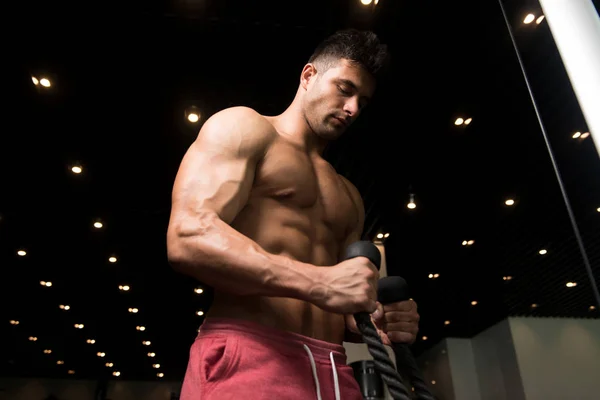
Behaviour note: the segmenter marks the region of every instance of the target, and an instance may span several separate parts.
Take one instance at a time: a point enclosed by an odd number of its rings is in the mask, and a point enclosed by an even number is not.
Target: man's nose
[[[360,107],[358,103],[358,99],[353,98],[351,99],[345,103],[344,110],[349,117],[355,117],[359,111]]]

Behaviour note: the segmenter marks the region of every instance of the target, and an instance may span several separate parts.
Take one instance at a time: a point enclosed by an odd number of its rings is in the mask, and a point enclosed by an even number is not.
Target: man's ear
[[[300,83],[302,87],[306,90],[311,80],[316,78],[318,72],[315,65],[312,63],[307,63],[302,70],[300,78]]]

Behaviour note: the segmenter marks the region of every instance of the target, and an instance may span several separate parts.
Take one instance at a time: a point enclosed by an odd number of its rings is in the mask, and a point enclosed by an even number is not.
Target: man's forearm
[[[217,289],[237,295],[288,297],[309,301],[321,291],[319,281],[319,267],[294,260],[288,257],[268,253],[255,242],[240,233],[218,218],[209,220],[209,225],[201,235],[193,233],[188,234],[182,233],[169,239],[169,259],[175,269]]]

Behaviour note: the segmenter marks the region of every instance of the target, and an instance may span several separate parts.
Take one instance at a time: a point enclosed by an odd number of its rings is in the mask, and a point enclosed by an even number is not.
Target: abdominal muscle
[[[315,224],[315,219],[296,209],[290,209],[280,205],[274,206],[272,201],[268,208],[268,214],[264,215],[261,211],[266,211],[262,206],[254,207],[250,205],[245,208],[232,225],[236,230],[255,241],[267,252],[287,256],[293,259],[325,268],[336,264],[339,245],[333,238],[334,234],[323,223]],[[308,302],[291,298],[247,296],[237,296],[230,293],[215,291],[213,303],[206,317],[231,318],[255,322],[268,327],[289,331],[320,340],[338,344],[342,344],[345,332],[345,321],[343,315],[327,312]]]

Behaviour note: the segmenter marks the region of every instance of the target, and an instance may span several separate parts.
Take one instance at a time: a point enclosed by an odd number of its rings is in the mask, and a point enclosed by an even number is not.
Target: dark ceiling
[[[389,275],[405,276],[422,315],[420,338],[413,347],[417,354],[445,337],[470,337],[508,315],[600,318],[585,264],[584,253],[600,284],[600,161],[591,138],[573,140],[574,131],[588,131],[545,21],[526,25],[521,22],[528,12],[542,15],[535,2],[509,1],[503,2],[569,202],[565,202],[499,3],[492,1],[382,1],[375,7],[364,7],[358,0],[298,1],[187,1],[100,8],[98,1],[79,8],[27,4],[14,20],[21,48],[4,62],[11,70],[4,84],[5,111],[1,150],[2,192],[0,199],[0,262],[5,273],[2,336],[1,375],[96,378],[120,371],[120,379],[155,379],[158,371],[168,380],[182,380],[190,345],[202,320],[195,312],[211,307],[211,288],[175,273],[167,263],[165,239],[173,180],[180,161],[201,126],[184,120],[185,108],[195,105],[203,112],[201,122],[221,108],[243,104],[271,116],[283,111],[295,93],[299,72],[315,45],[331,32],[344,27],[369,28],[377,32],[392,50],[394,72],[371,106],[343,138],[328,148],[325,157],[360,189],[367,210],[366,239],[384,232]],[[51,88],[32,85],[32,76],[50,78]],[[582,241],[578,243],[567,206],[571,208]],[[455,126],[457,117],[472,118],[471,125]],[[405,207],[411,193],[415,195],[416,210]],[[517,200],[512,208],[503,204],[508,197]],[[83,167],[80,175],[70,171],[75,164]],[[119,285],[130,285],[130,291],[119,291]]]

